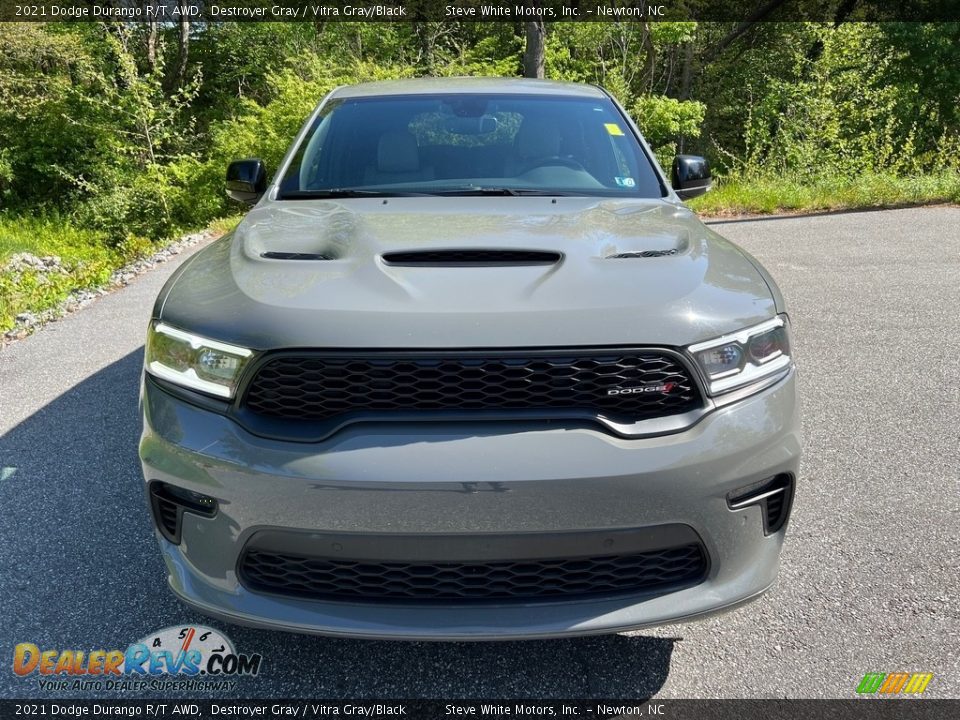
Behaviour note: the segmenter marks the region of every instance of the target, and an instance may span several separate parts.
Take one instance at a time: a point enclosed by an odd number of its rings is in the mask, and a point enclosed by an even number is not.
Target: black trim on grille
[[[389,252],[382,255],[383,262],[390,265],[419,266],[450,266],[455,267],[521,265],[550,265],[558,263],[563,258],[562,253],[551,251],[498,249],[443,249],[439,250],[424,250]]]
[[[468,602],[550,601],[627,594],[671,592],[701,583],[708,575],[708,557],[698,537],[688,526],[674,525],[608,533],[530,534],[518,536],[494,536],[490,542],[481,536],[359,536],[357,540],[332,544],[345,549],[330,556],[330,536],[284,531],[268,531],[255,534],[243,549],[238,564],[238,576],[245,587],[254,592],[317,600],[376,602]],[[544,557],[528,557],[536,548],[549,550]],[[442,547],[446,547],[450,558],[440,559]],[[662,547],[669,540],[684,542]],[[376,558],[376,548],[386,557]],[[660,536],[660,547],[652,539]],[[607,552],[596,552],[601,545]]]
[[[269,353],[254,362],[240,388],[234,418],[259,435],[292,439],[323,438],[350,421],[470,420],[593,420],[629,435],[630,426],[647,420],[666,419],[679,426],[664,429],[671,432],[691,424],[703,410],[704,400],[695,377],[679,354],[663,349],[601,349],[442,351],[290,351]]]

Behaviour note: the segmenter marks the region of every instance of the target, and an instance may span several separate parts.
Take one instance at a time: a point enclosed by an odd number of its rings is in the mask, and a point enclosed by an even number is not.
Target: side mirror
[[[228,167],[226,177],[226,192],[229,197],[240,202],[252,205],[258,201],[266,189],[267,180],[265,167],[262,161],[258,159],[245,159],[232,162]]]
[[[678,155],[674,159],[672,167],[672,187],[680,198],[685,200],[702,195],[711,189],[712,183],[710,171],[707,160],[701,156],[687,155]]]

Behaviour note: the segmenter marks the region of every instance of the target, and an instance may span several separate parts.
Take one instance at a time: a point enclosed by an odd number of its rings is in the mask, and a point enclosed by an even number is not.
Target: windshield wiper
[[[574,195],[574,193],[552,190],[547,190],[527,188],[493,187],[465,187],[446,190],[438,190],[434,193],[438,195],[461,196],[569,196]]]
[[[334,188],[332,189],[301,191],[290,191],[282,193],[278,198],[282,200],[307,199],[327,199],[350,198],[379,197],[402,197],[425,196],[433,193],[395,191],[366,189],[356,188]]]
[[[426,192],[422,191],[397,191],[356,188],[337,188],[318,190],[284,192],[279,196],[279,200],[316,199],[330,199],[349,198],[450,196],[576,196],[576,193],[528,188],[488,187],[465,186],[456,188],[444,189],[440,188]]]

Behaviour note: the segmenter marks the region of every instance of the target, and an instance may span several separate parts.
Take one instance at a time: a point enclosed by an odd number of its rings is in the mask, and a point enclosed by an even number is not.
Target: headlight
[[[253,354],[251,350],[223,343],[192,334],[159,322],[153,322],[150,327],[146,346],[145,367],[148,372],[155,376],[185,387],[225,398],[231,398],[236,390],[237,382],[243,369]]]
[[[792,362],[787,316],[781,316],[736,333],[687,347],[696,360],[709,382],[709,391],[712,396],[780,374],[790,366]]]

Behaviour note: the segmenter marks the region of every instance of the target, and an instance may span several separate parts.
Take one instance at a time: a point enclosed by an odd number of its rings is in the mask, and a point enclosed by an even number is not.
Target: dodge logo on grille
[[[661,393],[669,393],[676,385],[675,381],[664,383],[652,384],[628,388],[614,388],[607,391],[607,396],[630,394]]]

